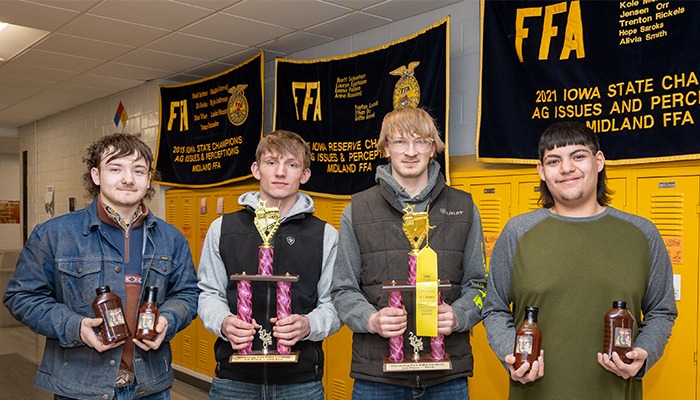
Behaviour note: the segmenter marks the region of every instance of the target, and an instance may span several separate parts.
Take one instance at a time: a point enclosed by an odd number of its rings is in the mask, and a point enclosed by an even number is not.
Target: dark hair
[[[145,159],[149,167],[149,172],[154,173],[152,165],[154,159],[151,149],[143,142],[135,136],[122,133],[114,133],[103,137],[92,143],[86,150],[83,161],[87,166],[87,171],[83,176],[83,181],[88,195],[92,198],[98,197],[101,188],[93,182],[91,174],[92,168],[99,168],[103,158],[107,158],[107,162],[111,162],[112,160],[137,154],[139,159]],[[155,190],[151,187],[149,187],[144,197],[147,201],[155,194]]]
[[[539,140],[538,153],[540,162],[544,163],[544,152],[558,147],[562,147],[570,145],[583,145],[589,148],[594,155],[601,151],[598,139],[595,133],[587,126],[584,123],[576,121],[555,122],[544,131]],[[597,181],[597,201],[601,206],[605,206],[609,204],[611,200],[611,191],[607,188],[605,166],[602,169],[598,174]],[[540,197],[539,201],[542,206],[546,208],[550,208],[554,206],[554,200],[545,181],[541,180],[540,185]]]
[[[304,169],[310,168],[310,148],[303,138],[294,132],[283,130],[275,130],[265,135],[260,141],[256,150],[256,161],[259,163],[262,157],[268,152],[273,152],[281,155],[288,154],[299,158],[303,165]]]

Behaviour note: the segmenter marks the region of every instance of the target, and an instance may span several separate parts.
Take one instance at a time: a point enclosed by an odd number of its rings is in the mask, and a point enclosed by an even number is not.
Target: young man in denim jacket
[[[176,228],[153,215],[144,203],[154,192],[151,186],[153,156],[150,148],[133,135],[115,134],[103,137],[88,147],[84,160],[89,168],[83,177],[88,193],[95,199],[87,208],[54,218],[36,226],[20,255],[15,273],[8,285],[3,302],[15,318],[37,333],[46,336],[46,348],[34,382],[37,386],[55,394],[54,399],[138,399],[157,400],[170,398],[169,388],[174,379],[169,341],[196,316],[198,292],[195,270],[187,241]],[[135,332],[139,304],[146,286],[158,286],[157,304],[160,314],[155,327],[158,336],[153,340],[129,339],[106,345],[102,342],[98,329],[103,321],[95,316],[92,307],[97,287],[109,286],[112,292],[121,298],[126,322],[131,332]]]

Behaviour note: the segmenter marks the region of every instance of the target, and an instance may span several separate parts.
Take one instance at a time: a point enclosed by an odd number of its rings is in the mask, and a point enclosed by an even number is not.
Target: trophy
[[[449,355],[445,354],[444,335],[437,334],[437,305],[442,303],[441,290],[449,290],[450,286],[447,280],[443,281],[437,280],[437,266],[436,255],[427,244],[427,238],[430,227],[427,212],[419,213],[414,212],[414,206],[408,205],[404,210],[402,229],[412,247],[408,260],[408,280],[384,282],[383,290],[388,291],[388,307],[403,308],[403,291],[414,292],[416,296],[416,309],[417,331],[428,331],[430,338],[431,355],[422,354],[423,346],[422,338],[409,331],[409,342],[413,349],[413,355],[405,356],[404,351],[404,341],[403,336],[389,338],[390,355],[384,357],[383,372],[393,372],[425,370],[450,370],[452,367]],[[420,249],[425,240],[426,246]],[[425,260],[424,264],[418,261]],[[433,318],[431,323],[431,314]]]
[[[255,212],[254,222],[263,242],[259,249],[258,275],[237,274],[231,275],[229,279],[237,282],[238,295],[237,300],[237,307],[238,317],[249,324],[252,320],[252,292],[251,281],[276,282],[277,318],[282,319],[291,315],[291,282],[297,282],[300,277],[288,275],[273,275],[273,264],[274,252],[271,243],[273,237],[280,225],[279,208],[273,207],[266,207],[266,201],[259,200]],[[260,327],[259,335],[264,347],[260,350],[252,350],[252,342],[229,358],[229,362],[233,363],[260,362],[289,363],[298,361],[298,351],[292,352],[290,347],[282,345],[277,342],[277,351],[267,350],[272,342],[272,335]]]

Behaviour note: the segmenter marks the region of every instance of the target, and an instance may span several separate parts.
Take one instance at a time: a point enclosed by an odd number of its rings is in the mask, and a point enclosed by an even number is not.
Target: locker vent
[[[343,400],[348,398],[346,382],[342,380],[338,379],[333,379],[331,386],[330,396],[329,400]]]
[[[183,358],[189,358],[193,356],[192,336],[190,335],[183,334],[182,337],[182,350]]]
[[[499,198],[494,198],[492,199],[484,199],[480,201],[478,205],[479,211],[482,221],[483,231],[486,232],[499,233],[502,228],[502,223],[501,219],[502,211],[502,205]]]
[[[198,340],[199,345],[198,354],[198,358],[197,365],[201,367],[208,366],[209,362],[210,346],[212,345],[206,340]]]
[[[684,199],[683,193],[670,193],[666,194],[654,194],[651,198],[651,208],[649,217],[659,230],[663,237],[679,237],[683,235],[683,221]]]

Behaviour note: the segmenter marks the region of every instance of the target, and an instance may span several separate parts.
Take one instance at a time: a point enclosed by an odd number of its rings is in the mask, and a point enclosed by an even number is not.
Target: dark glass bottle
[[[129,329],[126,322],[121,300],[117,295],[111,292],[109,286],[103,286],[96,289],[97,296],[93,302],[93,307],[96,317],[102,318],[103,322],[101,326],[101,339],[104,344],[109,344],[127,339],[131,336]]]
[[[612,308],[605,314],[604,321],[604,353],[611,357],[613,353],[617,353],[623,362],[628,364],[633,361],[624,355],[633,348],[635,324],[636,322],[634,317],[626,307],[626,301],[613,301]]]
[[[158,287],[154,286],[147,286],[145,292],[144,301],[138,311],[138,317],[136,330],[134,338],[139,339],[145,339],[154,340],[157,334],[155,329],[158,319],[159,313],[157,307],[157,295]]]
[[[539,356],[541,347],[542,334],[538,326],[537,318],[538,316],[538,308],[534,307],[526,307],[525,312],[525,318],[516,332],[514,348],[513,354],[516,359],[514,366],[518,370],[526,361],[531,365],[536,361]]]

